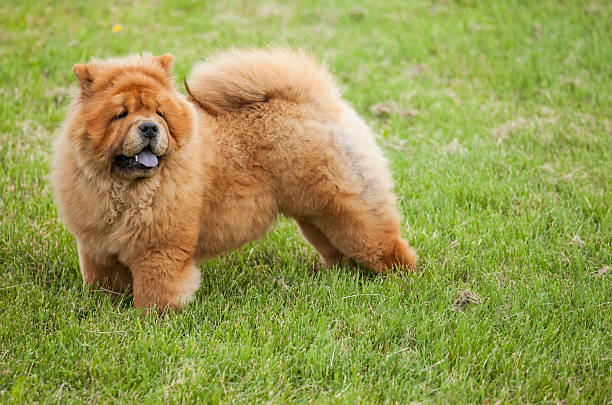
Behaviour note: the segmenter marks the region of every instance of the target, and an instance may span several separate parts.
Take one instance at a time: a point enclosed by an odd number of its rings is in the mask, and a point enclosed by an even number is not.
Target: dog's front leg
[[[111,293],[111,297],[115,299],[130,291],[133,283],[131,275],[128,268],[118,261],[116,257],[109,255],[99,254],[95,255],[91,253],[92,249],[88,249],[82,242],[78,242],[78,252],[81,272],[84,286],[91,288],[101,288],[106,292]]]
[[[168,247],[164,249],[149,250],[131,261],[130,266],[134,282],[133,288],[134,292],[134,304],[135,308],[156,309],[159,314],[169,310],[180,310],[192,299],[200,284],[201,276],[200,272],[194,264],[192,255],[183,249],[175,247]]]

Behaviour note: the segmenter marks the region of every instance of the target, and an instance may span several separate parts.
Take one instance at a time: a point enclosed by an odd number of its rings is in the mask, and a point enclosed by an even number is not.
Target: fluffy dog
[[[348,257],[381,274],[394,267],[414,270],[417,256],[400,234],[400,218],[396,209],[391,174],[369,128],[343,99],[330,73],[304,53],[282,49],[278,50],[230,51],[195,67],[185,83],[189,98],[175,90],[171,74],[172,56],[139,55],[75,65],[73,71],[80,84],[80,93],[70,106],[62,133],[55,145],[52,181],[61,218],[76,238],[84,285],[99,286],[118,293],[132,291],[136,308],[181,309],[194,296],[201,279],[195,262],[238,248],[252,239],[263,237],[279,213],[294,218],[307,241],[316,249],[327,266],[338,264]]]

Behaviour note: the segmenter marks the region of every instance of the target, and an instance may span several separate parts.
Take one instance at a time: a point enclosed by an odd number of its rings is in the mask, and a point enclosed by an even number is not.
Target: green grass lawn
[[[605,1],[365,1],[358,6],[352,1],[273,2],[117,1],[94,7],[87,1],[21,1],[2,1],[0,8],[0,402],[81,402],[332,403],[612,403],[612,3]],[[406,237],[420,254],[419,273],[406,279],[377,277],[359,268],[324,270],[291,221],[280,219],[266,239],[202,265],[203,283],[194,303],[172,319],[143,319],[128,300],[115,305],[102,293],[88,294],[81,286],[75,241],[58,220],[48,180],[51,146],[77,82],[70,71],[75,62],[145,51],[175,54],[176,81],[180,84],[194,63],[219,48],[288,44],[310,50],[334,71],[348,99],[380,135],[379,142],[392,165]],[[391,113],[380,113],[382,102]]]

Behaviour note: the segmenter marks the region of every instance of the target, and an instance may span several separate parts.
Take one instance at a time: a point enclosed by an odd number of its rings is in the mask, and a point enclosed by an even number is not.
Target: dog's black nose
[[[141,123],[138,128],[140,134],[145,137],[150,138],[157,136],[158,130],[158,125],[153,122],[148,121]]]

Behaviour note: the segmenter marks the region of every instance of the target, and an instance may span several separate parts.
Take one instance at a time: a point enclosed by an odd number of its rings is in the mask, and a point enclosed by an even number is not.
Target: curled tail
[[[340,96],[340,92],[329,71],[304,52],[285,49],[258,50],[241,51],[235,50],[222,53],[195,67],[185,82],[185,87],[190,96],[206,111],[214,115],[224,112],[238,111],[246,105],[258,102],[265,102],[274,98],[278,98],[297,103],[308,104],[324,109],[334,108]]]

